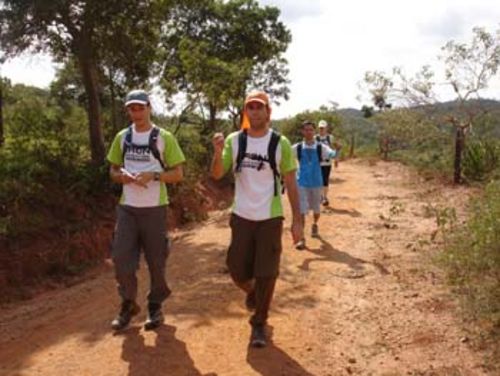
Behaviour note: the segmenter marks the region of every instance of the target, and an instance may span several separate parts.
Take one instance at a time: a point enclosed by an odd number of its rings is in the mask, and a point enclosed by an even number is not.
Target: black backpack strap
[[[149,148],[155,159],[157,159],[161,166],[164,171],[165,169],[165,165],[161,157],[158,147],[158,138],[160,133],[160,129],[156,126],[153,126],[153,127],[150,134],[149,141]]]
[[[272,131],[270,141],[268,145],[268,155],[270,167],[272,169],[274,178],[274,195],[277,196],[278,194],[278,189],[277,182],[280,177],[280,174],[278,170],[276,158],[276,154],[277,148],[281,138],[281,136],[278,132]]]
[[[316,137],[315,137],[317,142],[321,142],[321,138],[320,135],[316,135]]]
[[[300,163],[302,155],[302,142],[299,142],[297,145],[297,158],[299,162]]]
[[[127,128],[127,132],[126,130],[124,141],[122,149],[122,157],[123,165],[125,165],[125,155],[132,143],[132,125],[131,125]]]
[[[321,142],[318,142],[316,148],[317,153],[318,157],[318,161],[321,162],[323,161],[322,155],[322,151],[323,145]]]
[[[246,129],[239,132],[238,137],[238,153],[236,159],[235,168],[235,172],[241,172],[241,165],[246,153],[247,143],[247,131]]]

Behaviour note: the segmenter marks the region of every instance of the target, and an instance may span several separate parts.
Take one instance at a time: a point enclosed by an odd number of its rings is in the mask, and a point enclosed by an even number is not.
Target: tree
[[[370,101],[378,108],[380,113],[386,109],[391,107],[389,98],[392,93],[392,89],[394,84],[390,77],[379,71],[370,71],[365,73],[364,81],[358,84],[358,86],[360,89],[368,91],[370,97]]]
[[[1,69],[0,71],[0,146],[1,148],[4,144],[4,127],[3,106],[3,87],[4,85],[3,78],[1,75]],[[3,57],[1,51],[0,52],[0,69],[3,62]]]
[[[466,134],[472,127],[475,120],[479,114],[484,113],[484,109],[469,105],[469,99],[473,98],[480,99],[479,92],[488,87],[488,82],[497,73],[500,63],[500,28],[494,36],[481,28],[475,27],[473,31],[473,36],[470,45],[450,41],[443,47],[444,59],[446,66],[445,74],[447,82],[451,85],[456,96],[458,104],[458,112],[447,117],[447,121],[454,126],[455,134],[454,182],[459,183],[461,179],[462,156],[464,151]]]
[[[363,117],[365,118],[369,118],[373,116],[374,114],[374,108],[371,106],[363,105],[361,109],[362,114],[363,112]]]
[[[473,29],[471,44],[459,43],[451,40],[442,48],[443,54],[440,58],[445,62],[445,84],[451,88],[455,96],[455,108],[441,119],[453,127],[455,136],[454,167],[454,183],[461,183],[461,172],[462,156],[465,145],[466,136],[472,127],[476,118],[486,110],[478,106],[479,101],[471,101],[471,99],[480,99],[480,92],[487,87],[489,82],[497,73],[500,63],[500,29],[494,35],[478,27]],[[382,98],[389,96],[400,106],[409,107],[419,107],[438,103],[437,95],[435,89],[434,75],[429,66],[425,66],[413,77],[409,77],[399,68],[394,68],[391,76],[378,72],[373,73],[367,72],[365,80],[370,93],[379,93],[382,87]],[[430,117],[434,117],[431,112]]]
[[[4,0],[0,12],[0,41],[8,56],[16,55],[24,51],[48,51],[58,62],[65,62],[73,57],[77,63],[86,95],[92,161],[96,164],[103,163],[105,154],[101,123],[101,111],[100,94],[102,86],[99,76],[103,57],[112,54],[123,55],[130,54],[137,45],[154,46],[156,34],[152,31],[158,24],[156,15],[161,13],[157,3],[152,1],[112,0],[107,1],[91,0],[74,1],[66,0],[36,1],[22,0]],[[149,55],[132,60],[139,65],[149,64]]]
[[[4,85],[2,77],[0,75],[0,147],[2,147],[4,143],[4,132],[3,113],[3,87]]]
[[[365,73],[364,81],[357,86],[368,91],[371,101],[380,113],[392,107],[391,99],[390,97],[394,89],[394,83],[392,79],[383,72],[377,71]],[[387,159],[390,148],[390,142],[391,144],[390,136],[386,133],[383,132],[379,134],[379,149],[384,159]],[[373,115],[373,107],[364,105],[362,108],[364,115],[367,118]]]
[[[248,88],[260,88],[270,93],[273,98],[288,98],[287,62],[282,56],[291,40],[290,33],[278,19],[280,12],[276,7],[262,7],[254,0],[204,0],[183,3],[177,6],[163,36],[166,55],[161,84],[169,97],[181,93],[185,95],[190,103],[197,104],[202,113],[208,112],[207,123],[203,131],[209,133],[215,129],[218,114],[224,111],[230,111],[235,122],[242,108],[242,101]],[[166,48],[173,45],[177,48]]]

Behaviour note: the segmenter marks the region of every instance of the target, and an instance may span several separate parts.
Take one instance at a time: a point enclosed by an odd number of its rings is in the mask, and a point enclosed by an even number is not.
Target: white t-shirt
[[[265,136],[257,138],[247,136],[247,144],[245,156],[241,165],[241,172],[235,172],[235,198],[233,206],[233,213],[243,218],[258,221],[283,216],[281,197],[281,188],[279,182],[277,182],[278,195],[274,195],[274,174],[269,164],[268,147],[271,136],[271,130]],[[276,152],[276,164],[281,174],[285,174],[296,169],[296,163],[292,155],[291,145],[285,136],[281,136]],[[223,161],[225,171],[235,167],[239,148],[238,141],[239,132],[234,132],[227,137],[223,154]]]
[[[149,147],[149,139],[152,129],[145,132],[137,132],[133,124],[131,143],[123,157],[122,152],[128,128],[124,129],[117,134],[113,142],[107,157],[110,162],[116,165],[123,165],[126,170],[132,174],[143,172],[159,172],[163,171],[160,163],[153,155]],[[168,204],[168,196],[166,187],[164,183],[153,180],[147,183],[147,187],[145,188],[136,184],[127,184],[123,185],[122,196],[120,200],[120,204],[136,207],[154,207]],[[159,136],[157,140],[157,147],[160,155],[166,166],[172,167],[185,161],[184,156],[174,136],[170,132],[160,128]]]
[[[334,136],[328,135],[322,136],[318,135],[317,137],[316,135],[316,140],[329,147],[330,148],[332,147],[333,137]],[[320,163],[321,166],[331,166],[331,159],[329,158],[324,158]]]

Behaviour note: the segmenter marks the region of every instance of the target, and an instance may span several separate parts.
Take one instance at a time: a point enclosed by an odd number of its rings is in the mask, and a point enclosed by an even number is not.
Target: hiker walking
[[[146,330],[154,329],[163,323],[162,302],[172,293],[166,284],[165,273],[166,261],[169,251],[166,227],[166,206],[168,202],[166,183],[175,183],[181,181],[183,177],[182,164],[185,158],[174,136],[169,132],[154,125],[150,120],[151,106],[148,94],[142,90],[133,90],[127,94],[125,106],[132,124],[118,133],[115,137],[106,159],[111,163],[110,172],[111,180],[124,186],[117,210],[117,224],[112,247],[112,255],[119,294],[122,300],[120,312],[110,325],[115,330],[126,328],[132,317],[141,310],[136,302],[137,294],[137,283],[136,272],[139,266],[140,250],[143,250],[150,276],[150,290],[147,296],[148,306],[148,313],[145,325]]]
[[[315,124],[311,121],[306,121],[302,123],[302,129],[303,141],[296,144],[293,147],[294,154],[299,162],[299,171],[297,177],[299,189],[300,203],[300,209],[303,227],[305,227],[305,219],[309,211],[313,210],[313,223],[311,229],[311,237],[319,237],[319,232],[318,223],[320,216],[320,207],[322,198],[324,181],[322,175],[321,162],[326,159],[330,159],[336,157],[336,151],[315,139]],[[305,238],[302,238],[296,245],[296,249],[301,250],[306,248]]]
[[[280,177],[284,180],[292,211],[292,235],[295,243],[302,238],[298,193],[295,174],[296,164],[288,139],[270,128],[271,109],[268,94],[259,91],[248,94],[244,103],[244,112],[250,124],[249,128],[230,134],[225,140],[223,134],[217,132],[213,137],[214,154],[210,174],[218,180],[230,170],[234,170],[235,180],[235,191],[234,204],[230,220],[231,240],[226,261],[231,276],[235,284],[247,293],[245,303],[249,310],[255,310],[250,320],[251,328],[250,345],[256,347],[266,346],[266,335],[265,328],[276,281],[278,276],[282,244],[283,213]]]
[[[333,143],[333,137],[328,131],[328,123],[324,120],[320,120],[318,124],[319,133],[316,137],[316,141],[324,144],[330,148],[334,148],[337,153],[333,159],[335,167],[338,167],[338,161],[340,145],[338,142]],[[328,206],[329,204],[328,196],[329,184],[332,166],[332,158],[326,158],[320,161],[322,175],[323,185],[323,191],[322,195],[321,202],[324,206]]]

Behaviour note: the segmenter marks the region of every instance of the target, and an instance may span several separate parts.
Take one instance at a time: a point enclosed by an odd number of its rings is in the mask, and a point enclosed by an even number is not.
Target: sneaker
[[[253,325],[252,328],[250,341],[250,345],[251,347],[260,348],[265,347],[267,344],[264,325]]]
[[[322,205],[326,207],[327,206],[329,206],[329,202],[327,198],[325,197],[322,201]]]
[[[319,231],[318,226],[317,224],[313,224],[311,230],[311,237],[318,238],[319,238]]]
[[[256,306],[256,301],[255,290],[247,294],[245,301],[245,305],[248,310],[251,311],[255,310]]]
[[[149,303],[148,306],[148,313],[146,321],[144,325],[145,330],[152,330],[159,327],[164,322],[164,318],[163,314],[161,310],[161,304],[159,303]]]
[[[297,244],[296,242],[295,249],[301,251],[306,249],[305,240],[304,239],[300,240]]]
[[[137,315],[140,311],[140,307],[136,303],[135,301],[129,300],[124,300],[121,305],[120,311],[117,317],[112,321],[111,326],[113,330],[120,330],[126,328],[130,322],[133,316]]]

